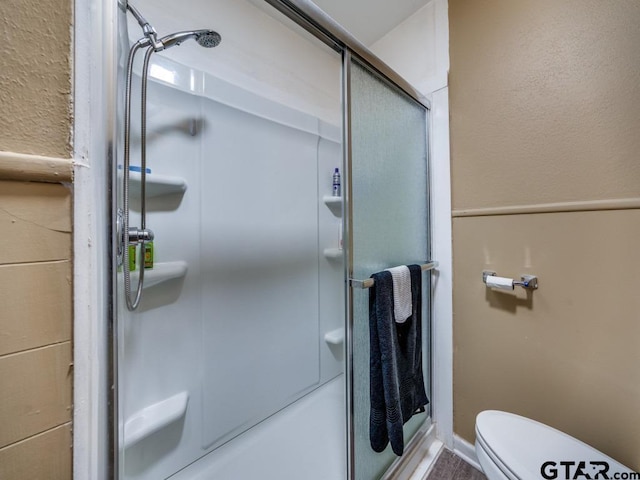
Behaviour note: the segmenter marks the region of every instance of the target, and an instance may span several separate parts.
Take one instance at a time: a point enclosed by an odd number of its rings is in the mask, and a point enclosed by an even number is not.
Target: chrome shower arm
[[[126,2],[126,7],[132,14],[139,24],[142,29],[144,35],[150,42],[156,50],[162,49],[162,44],[158,41],[157,37],[157,33],[155,29],[142,15],[130,2]]]
[[[151,32],[156,33],[155,29],[151,25],[141,14],[131,3],[127,2],[126,7],[133,15],[138,22],[144,33]]]

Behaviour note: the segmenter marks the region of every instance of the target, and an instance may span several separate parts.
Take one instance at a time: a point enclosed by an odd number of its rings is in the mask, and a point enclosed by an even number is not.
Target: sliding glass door
[[[217,480],[266,479],[345,480],[346,472],[344,365],[344,271],[339,197],[332,197],[332,174],[342,167],[341,55],[265,3],[246,0],[186,0],[179,2],[132,0],[129,7],[149,20],[168,47],[151,55],[144,97],[141,90],[142,54],[133,62],[130,165],[124,165],[124,144],[117,155],[117,207],[128,210],[131,227],[142,226],[143,210],[154,240],[125,249],[129,258],[118,257],[114,323],[116,360],[117,479],[140,480],[211,478]],[[126,59],[130,45],[144,36],[132,12],[120,11],[121,58]],[[216,46],[188,33],[181,43],[172,41],[191,29],[215,29],[221,40]],[[141,298],[137,308],[126,301],[125,273],[134,292],[142,279]],[[144,142],[141,115],[143,96],[146,115]],[[128,179],[130,201],[124,202],[124,178]],[[142,146],[146,153],[146,165],[142,164]],[[128,74],[121,68],[121,83]]]
[[[396,457],[389,444],[380,454],[372,449],[370,427],[371,397],[378,386],[370,384],[370,363],[374,352],[370,351],[369,301],[371,288],[363,288],[359,280],[366,280],[374,273],[397,265],[424,264],[430,257],[427,158],[427,109],[384,80],[358,60],[349,61],[347,55],[347,94],[350,106],[347,118],[350,133],[348,202],[349,210],[350,254],[348,275],[357,281],[349,282],[352,359],[350,384],[352,393],[352,407],[351,427],[353,431],[351,467],[357,480],[369,480],[381,477]],[[428,394],[429,353],[425,347],[428,343],[430,276],[426,271],[422,276],[422,354]],[[414,415],[404,426],[404,447],[431,414],[427,404],[426,412]]]

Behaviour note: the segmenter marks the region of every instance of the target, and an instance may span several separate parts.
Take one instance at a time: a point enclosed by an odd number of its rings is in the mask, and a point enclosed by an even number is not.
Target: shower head
[[[185,31],[173,33],[162,38],[158,42],[162,44],[162,48],[157,50],[157,51],[166,49],[180,44],[186,40],[194,38],[198,44],[204,47],[209,48],[215,47],[221,43],[221,37],[216,31],[204,29],[206,30]]]
[[[196,42],[203,47],[208,48],[212,48],[218,46],[221,42],[221,38],[220,34],[211,30],[207,30],[202,33],[196,36]]]

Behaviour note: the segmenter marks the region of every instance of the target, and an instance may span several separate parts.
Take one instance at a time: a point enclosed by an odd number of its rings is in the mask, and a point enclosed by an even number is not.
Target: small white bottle
[[[333,174],[333,186],[332,195],[335,197],[340,197],[341,195],[341,178],[339,170],[340,169],[336,167]]]

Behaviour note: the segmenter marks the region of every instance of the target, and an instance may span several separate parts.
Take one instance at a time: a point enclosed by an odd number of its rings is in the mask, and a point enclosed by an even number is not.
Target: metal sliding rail
[[[347,50],[378,72],[389,85],[402,91],[414,100],[428,109],[431,107],[430,101],[419,92],[402,77],[373,53],[342,26],[330,17],[310,0],[264,0],[269,4],[333,48],[340,51]]]
[[[356,288],[364,289],[371,288],[374,284],[374,279],[370,278],[369,279],[361,280],[350,278],[349,280],[351,287]],[[438,265],[438,261],[431,261],[420,265],[422,271],[427,271],[436,269]]]

